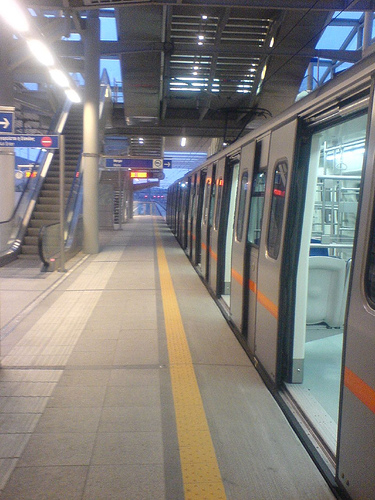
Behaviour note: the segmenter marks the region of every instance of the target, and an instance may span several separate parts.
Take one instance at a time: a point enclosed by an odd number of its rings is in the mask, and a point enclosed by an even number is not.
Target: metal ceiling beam
[[[143,6],[158,5],[165,5],[182,7],[187,6],[200,7],[204,6],[221,7],[242,7],[258,9],[275,9],[300,10],[305,11],[309,9],[322,12],[350,10],[362,11],[375,11],[375,0],[360,0],[352,2],[345,0],[330,0],[317,2],[312,0],[284,0],[281,4],[280,0],[253,0],[249,6],[249,0],[204,0],[204,3],[200,0],[161,0],[157,1],[139,0],[43,0],[35,0],[27,3],[30,6],[37,5],[43,9],[55,9],[68,8],[76,10],[83,10],[112,7],[133,7],[139,5]]]
[[[254,57],[258,56],[287,57],[293,56],[297,53],[291,48],[279,47],[272,49],[265,47],[250,46],[246,44],[221,44],[211,46],[194,47],[194,53],[198,55],[208,55],[217,57],[221,55],[230,55]],[[106,42],[104,41],[100,43],[101,57],[116,57],[123,54],[131,54],[149,52],[159,53],[166,50],[170,51],[172,48],[161,42],[134,41],[128,42]],[[363,53],[359,50],[348,50],[310,49],[306,48],[298,52],[298,57],[308,58],[309,59],[317,57],[355,63],[361,59]],[[56,42],[54,45],[61,57],[83,57],[83,46],[82,42]],[[178,55],[188,55],[192,54],[192,46],[189,44],[180,44],[175,49]]]

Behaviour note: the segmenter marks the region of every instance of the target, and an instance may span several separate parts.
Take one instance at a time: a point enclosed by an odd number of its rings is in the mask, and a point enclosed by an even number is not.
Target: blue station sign
[[[172,168],[172,161],[171,159],[167,160],[169,159],[164,159],[163,162],[163,168]]]
[[[106,162],[105,166],[109,168],[113,167],[120,168],[125,168],[141,170],[145,169],[146,170],[158,170],[163,168],[163,159],[153,159],[131,158],[106,158]]]
[[[12,135],[0,135],[0,147],[21,147],[32,148],[55,149],[59,149],[59,135],[39,135],[17,134]]]
[[[13,133],[14,129],[14,112],[2,111],[0,111],[0,134],[8,134]]]

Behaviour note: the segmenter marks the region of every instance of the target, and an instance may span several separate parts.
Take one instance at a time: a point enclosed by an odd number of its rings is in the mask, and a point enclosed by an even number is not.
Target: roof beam
[[[352,50],[304,49],[297,52],[292,49],[278,47],[271,49],[268,47],[261,47],[237,44],[220,44],[210,47],[194,47],[194,52],[198,55],[210,55],[216,58],[220,56],[231,55],[252,57],[256,56],[289,57],[294,55],[310,59],[316,57],[355,63],[361,59],[362,55],[361,50]],[[165,49],[165,45],[161,42],[149,42],[145,41],[125,42],[100,42],[101,57],[112,57],[124,54],[151,52],[159,53]],[[82,42],[58,42],[54,44],[61,57],[83,57],[83,46]],[[190,55],[193,50],[191,44],[180,44],[175,49],[178,55]]]
[[[329,0],[322,2],[306,2],[306,0],[284,0],[281,5],[280,0],[252,0],[250,7],[249,0],[205,0],[203,5],[217,7],[242,7],[258,9],[276,9],[301,10],[305,11],[308,9],[315,11],[341,11],[345,10],[366,11],[375,11],[375,0],[359,0],[356,2],[351,2],[347,0]],[[197,6],[202,7],[202,0],[162,0],[145,2],[145,0],[134,0],[130,2],[127,0],[122,1],[118,0],[113,1],[109,0],[97,0],[90,5],[83,0],[34,0],[27,2],[30,7],[37,5],[41,8],[50,9],[54,9],[67,8],[67,3],[70,9],[79,10],[83,10],[113,7],[127,7],[131,8],[138,5],[146,6],[155,5],[167,5],[171,6],[176,5],[181,7],[188,6]]]

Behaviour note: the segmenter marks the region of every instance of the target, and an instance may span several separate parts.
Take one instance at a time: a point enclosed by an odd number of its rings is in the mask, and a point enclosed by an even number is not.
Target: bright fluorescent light
[[[181,147],[185,147],[186,145],[186,137],[182,137],[181,140]]]
[[[1,15],[8,24],[16,31],[21,32],[25,32],[29,30],[29,24],[24,12],[17,3],[13,0],[8,0],[4,6],[5,2],[3,2],[3,8],[1,12]]]
[[[70,101],[74,103],[77,103],[81,102],[81,99],[77,92],[73,89],[66,89],[65,92],[67,96],[70,100]]]
[[[39,61],[46,66],[52,66],[54,63],[54,59],[52,54],[49,49],[41,40],[36,39],[32,39],[27,41],[27,43],[31,51],[36,58]]]
[[[59,69],[54,68],[49,71],[52,78],[55,82],[57,84],[62,87],[69,87],[69,79],[63,71]]]

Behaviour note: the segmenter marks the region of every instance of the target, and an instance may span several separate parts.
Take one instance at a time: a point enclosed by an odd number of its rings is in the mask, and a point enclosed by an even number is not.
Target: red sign
[[[47,136],[45,136],[41,138],[41,145],[44,147],[51,147],[52,145],[52,138]]]

